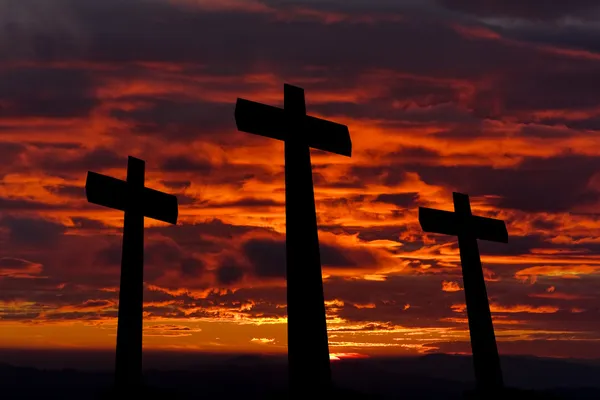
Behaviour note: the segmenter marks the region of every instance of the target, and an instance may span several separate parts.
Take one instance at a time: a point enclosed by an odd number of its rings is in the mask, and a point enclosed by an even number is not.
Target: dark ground
[[[145,381],[149,388],[143,396],[133,396],[146,399],[204,399],[208,398],[279,399],[286,398],[286,378],[285,358],[278,357],[205,355],[184,355],[185,361],[180,362],[178,370],[168,369],[169,363],[161,361],[160,355],[147,355],[149,369],[145,371]],[[466,393],[473,388],[471,360],[468,356],[430,355],[422,357],[357,359],[332,362],[333,374],[338,390],[333,398],[354,399],[465,399]],[[565,360],[504,356],[502,361],[506,385],[517,388],[536,391],[513,393],[507,398],[584,400],[600,398],[600,361]],[[105,368],[106,359],[101,360],[97,369],[92,365],[75,369],[41,369],[4,364],[0,365],[0,396],[4,399],[92,399],[107,398],[113,377],[109,368]],[[53,366],[64,364],[67,356],[57,359],[49,359],[47,363]],[[80,353],[81,361],[96,362],[93,356]],[[16,354],[3,355],[15,365]],[[58,353],[47,356],[62,357]],[[159,370],[158,365],[168,366]]]

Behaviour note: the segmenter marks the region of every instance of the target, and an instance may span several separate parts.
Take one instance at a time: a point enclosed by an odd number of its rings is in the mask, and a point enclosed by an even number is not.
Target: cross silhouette
[[[503,380],[486,288],[480,258],[477,239],[497,242],[508,243],[508,233],[504,222],[500,220],[473,216],[468,195],[453,192],[454,212],[445,211],[422,207],[419,208],[419,221],[423,230],[429,232],[457,236],[458,238],[471,342],[475,374],[478,390],[487,393],[497,393],[503,389]]]
[[[300,393],[317,393],[331,389],[331,376],[322,277],[310,153],[310,147],[345,156],[351,156],[352,146],[347,126],[306,115],[304,89],[286,84],[284,88],[284,109],[278,108],[242,99],[237,100],[235,115],[238,130],[284,141],[286,218],[286,259],[288,326],[288,351],[290,390],[296,395]]]
[[[85,189],[88,202],[119,210],[124,211],[124,222],[119,301],[116,351],[115,382],[117,389],[129,390],[141,385],[142,356],[143,266],[144,234],[144,216],[176,225],[178,214],[178,204],[175,196],[144,187],[145,175],[145,161],[129,156],[126,181],[93,172],[88,172]]]

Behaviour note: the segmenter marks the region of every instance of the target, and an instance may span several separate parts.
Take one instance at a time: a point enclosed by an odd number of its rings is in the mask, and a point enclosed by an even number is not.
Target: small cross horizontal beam
[[[88,173],[85,187],[87,200],[92,203],[126,212],[128,205],[128,197],[132,194],[129,188],[128,182],[108,176],[89,171]],[[135,200],[138,203],[132,203],[132,207],[138,207],[145,217],[173,224],[177,224],[178,212],[178,202],[176,196],[168,194],[149,188],[143,187],[139,198]]]

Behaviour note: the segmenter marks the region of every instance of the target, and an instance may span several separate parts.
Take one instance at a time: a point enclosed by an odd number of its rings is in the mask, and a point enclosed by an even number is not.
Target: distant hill
[[[338,390],[335,398],[352,399],[465,399],[465,394],[473,388],[473,373],[470,357],[445,355],[440,354],[421,357],[354,359],[332,362],[333,374]],[[287,383],[287,371],[284,357],[245,355],[234,356],[210,355],[205,358],[197,354],[195,362],[184,369],[174,370],[152,368],[145,371],[145,380],[149,387],[143,399],[202,399],[214,396],[221,398],[266,399],[285,399]],[[578,400],[600,399],[600,364],[583,361],[504,356],[502,360],[506,385],[523,389],[535,389],[539,398]],[[3,399],[90,399],[111,398],[110,392],[113,376],[111,371],[88,371],[69,369],[40,369],[2,364],[0,368],[0,391]],[[511,398],[537,399],[533,392]]]

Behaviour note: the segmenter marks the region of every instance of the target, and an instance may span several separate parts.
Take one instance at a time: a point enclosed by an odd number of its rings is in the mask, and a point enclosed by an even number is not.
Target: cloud
[[[6,277],[19,278],[34,278],[41,274],[44,267],[40,264],[33,263],[23,259],[11,258],[6,257],[4,258],[0,258],[0,276]]]
[[[599,200],[596,189],[589,186],[590,181],[597,171],[597,160],[593,157],[571,154],[565,154],[546,158],[534,157],[526,158],[514,168],[496,168],[484,166],[473,167],[469,166],[414,166],[425,183],[439,185],[474,196],[492,195],[497,197],[496,206],[503,208],[511,208],[524,211],[537,212],[545,211],[552,212],[559,212],[594,203]],[[548,176],[553,176],[549,181]]]
[[[204,262],[199,259],[191,257],[187,257],[182,259],[180,264],[182,275],[187,276],[197,276],[203,273],[206,267]]]
[[[269,338],[253,338],[249,341],[256,343],[263,344],[269,344],[274,343],[275,339]]]
[[[199,328],[192,328],[187,326],[164,324],[160,325],[153,325],[145,327],[143,333],[144,336],[174,337],[179,337],[192,336],[196,332],[200,332],[203,330]]]
[[[147,185],[177,194],[180,202],[180,225],[168,227],[146,220],[144,309],[153,343],[207,333],[191,323],[235,324],[239,347],[256,348],[250,338],[283,341],[286,321],[284,175],[281,143],[235,131],[233,111],[237,96],[281,106],[283,82],[304,86],[310,114],[349,124],[355,151],[350,160],[315,151],[311,152],[329,329],[335,346],[412,353],[468,347],[465,317],[451,307],[464,302],[456,238],[423,235],[416,219],[419,204],[451,210],[451,190],[470,193],[475,212],[506,220],[511,234],[509,246],[480,242],[499,340],[540,339],[530,331],[542,331],[554,338],[567,328],[580,335],[593,329],[596,295],[598,175],[598,36],[591,20],[595,12],[584,2],[544,5],[543,9],[527,1],[499,6],[486,1],[304,2],[292,6],[274,2],[75,1],[63,0],[34,7],[25,0],[10,10],[0,8],[0,42],[0,126],[2,156],[0,206],[5,211],[0,228],[0,299],[13,307],[6,318],[50,340],[62,341],[47,324],[95,324],[115,322],[120,276],[122,215],[86,203],[82,194],[87,169],[124,179],[127,154],[148,160]]]
[[[492,303],[490,305],[490,311],[494,313],[533,313],[538,314],[553,313],[557,312],[559,308],[551,306],[546,306],[534,307],[527,305],[519,305],[505,306]],[[457,312],[462,313],[466,312],[466,304],[456,304],[452,306],[453,311]]]
[[[52,118],[81,117],[89,115],[94,108],[99,104],[99,100],[94,96],[94,86],[91,75],[86,71],[79,69],[51,69],[40,67],[24,68],[0,70],[0,106],[2,118],[13,117],[43,117]]]
[[[392,204],[400,208],[405,208],[414,207],[418,196],[416,193],[400,193],[398,194],[382,194],[377,196],[375,200],[384,203]]]
[[[459,285],[457,282],[451,281],[443,281],[442,284],[442,291],[449,292],[455,292],[463,290]]]
[[[232,116],[232,111],[234,107],[232,98],[231,103],[217,103],[192,99],[167,99],[142,97],[143,106],[130,110],[113,110],[111,114],[115,118],[128,124],[135,133],[146,135],[168,136],[170,140],[196,140],[204,135],[222,135],[227,132],[234,131],[234,122]]]
[[[106,169],[117,168],[126,168],[127,164],[127,156],[121,155],[110,149],[102,147],[99,147],[85,152],[78,151],[75,156],[70,154],[62,158],[57,158],[55,154],[50,154],[46,157],[41,158],[36,164],[49,172],[83,172],[84,174],[89,170],[95,172],[102,171]],[[124,179],[124,176],[117,179]]]
[[[7,227],[10,231],[9,236],[10,243],[17,246],[37,246],[42,245],[47,246],[57,242],[60,236],[66,232],[66,227],[62,224],[43,219],[38,219],[34,218],[6,216],[1,221],[3,226]]]
[[[228,262],[218,267],[216,274],[217,279],[220,284],[228,285],[237,283],[243,278],[245,270],[236,265],[229,259]]]
[[[500,4],[492,0],[438,0],[438,2],[448,8],[477,15],[484,17],[512,17],[536,20],[549,20],[561,18],[569,16],[583,16],[598,9],[598,4],[592,0],[578,0],[566,2],[547,3],[541,4],[534,0],[510,0],[504,1]]]
[[[257,276],[267,278],[280,278],[285,277],[286,254],[285,241],[281,240],[267,239],[251,239],[244,243],[242,249]]]

